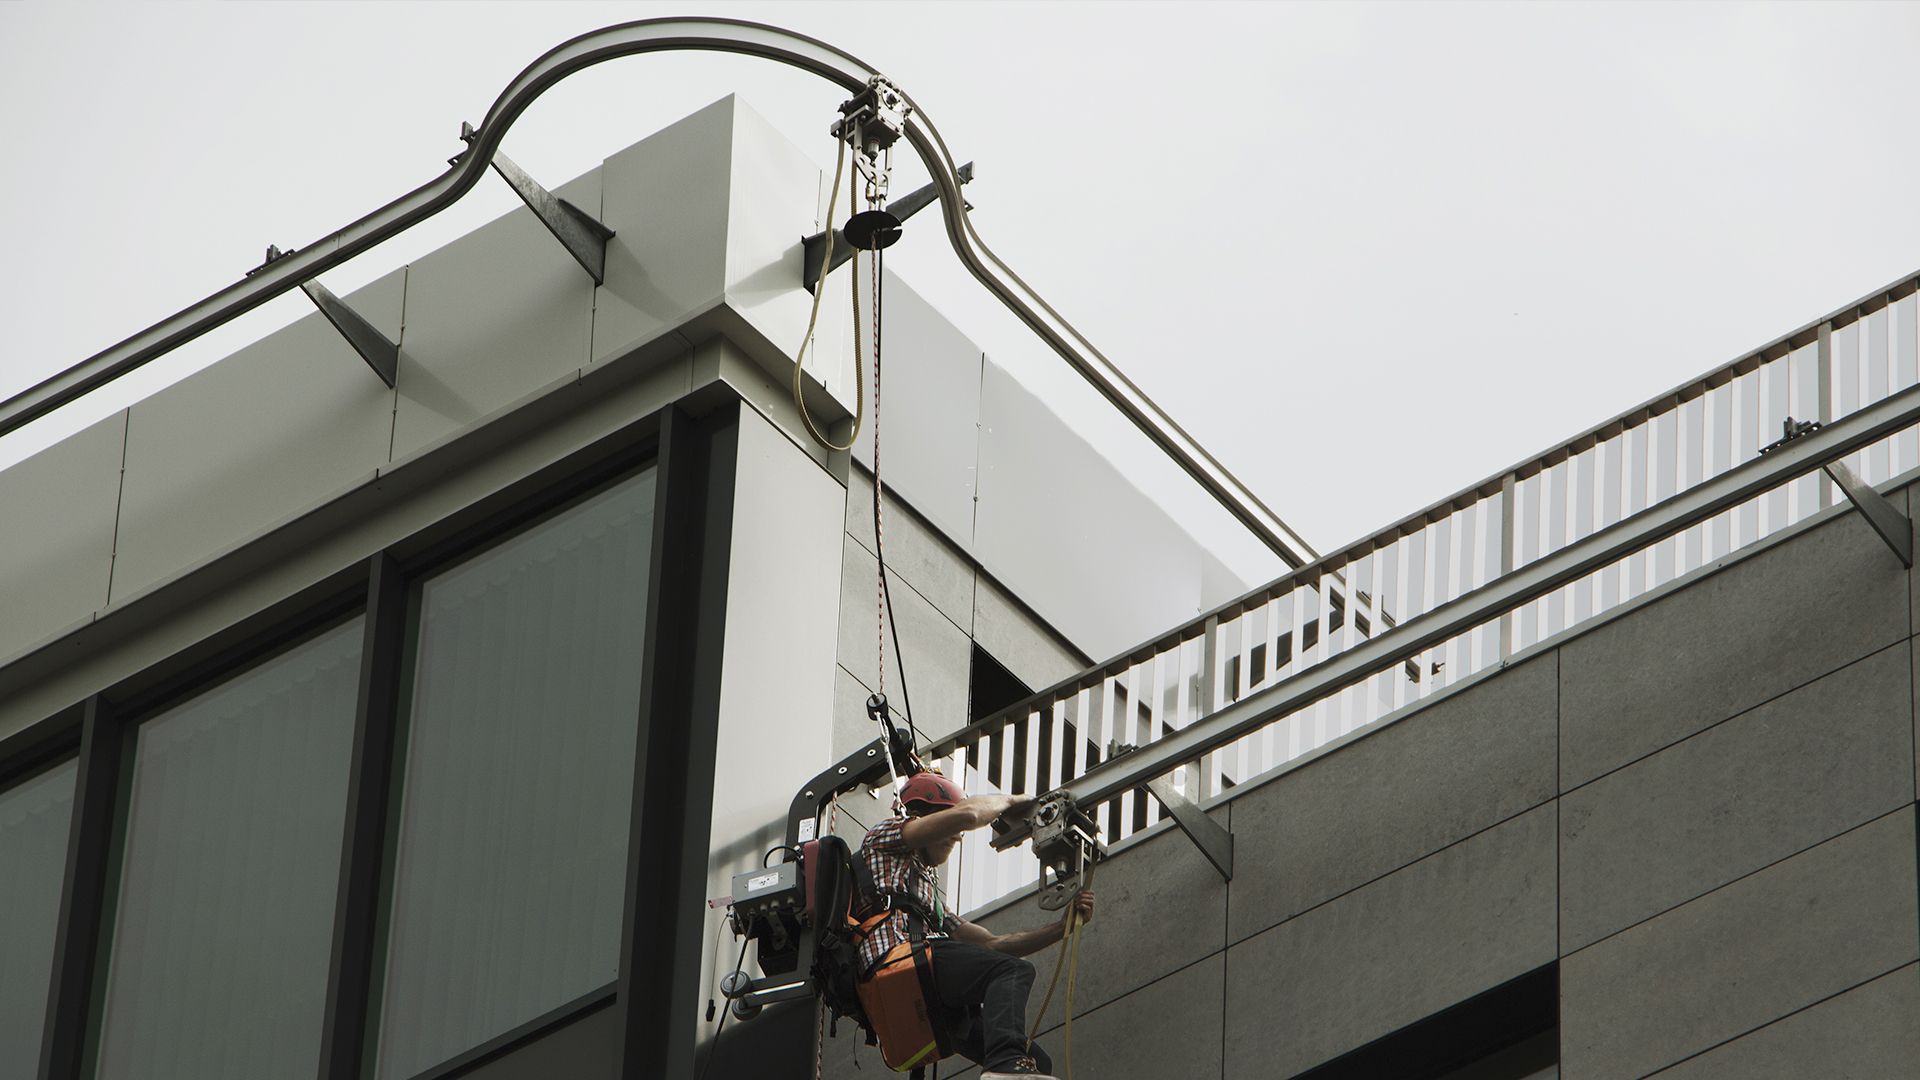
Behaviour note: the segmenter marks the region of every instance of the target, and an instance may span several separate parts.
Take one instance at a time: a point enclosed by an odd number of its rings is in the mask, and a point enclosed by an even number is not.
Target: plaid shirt
[[[913,897],[934,918],[934,924],[927,927],[929,935],[946,929],[949,921],[934,870],[904,843],[902,834],[906,818],[888,818],[868,831],[860,850],[871,872],[875,887],[883,894],[898,893]],[[863,971],[869,970],[894,947],[911,939],[907,912],[897,905],[861,944],[860,955]]]

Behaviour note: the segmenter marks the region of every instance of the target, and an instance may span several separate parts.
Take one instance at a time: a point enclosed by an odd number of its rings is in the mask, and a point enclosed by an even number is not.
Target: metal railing
[[[1788,420],[1832,423],[1920,382],[1920,274],[1916,274],[1738,359],[1079,675],[930,744],[926,754],[973,790],[1039,794],[1061,786],[1103,761],[1113,745],[1147,746],[1227,709],[1242,698],[1326,664],[1380,633],[1511,575],[1754,460],[1782,435]],[[1684,528],[1377,671],[1175,770],[1174,786],[1189,798],[1208,799],[1685,574],[1785,529],[1843,498],[1817,470],[1732,504]],[[982,832],[964,841],[949,880],[955,910],[970,910],[1035,881],[1039,866],[1027,851],[994,852]],[[1920,428],[1906,427],[1842,458],[1870,484],[1920,466]],[[1100,803],[1095,813],[1109,844],[1158,822],[1163,809],[1141,788]]]

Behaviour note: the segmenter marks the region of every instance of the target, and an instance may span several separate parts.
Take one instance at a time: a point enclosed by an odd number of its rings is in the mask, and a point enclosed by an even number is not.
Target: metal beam
[[[825,254],[828,232],[824,230],[803,239],[803,285],[809,292],[813,292],[822,275],[821,262]],[[899,220],[903,222],[938,199],[935,184],[929,183],[891,203],[888,208]],[[842,229],[835,227],[833,231],[833,264],[825,270],[827,275],[852,258],[853,248]],[[960,184],[965,185],[973,179],[973,162],[967,162],[957,170]]]
[[[589,274],[597,286],[604,284],[606,243],[615,235],[613,231],[566,199],[554,195],[523,171],[503,153],[496,149],[491,158],[492,166],[526,204],[548,230]],[[462,123],[462,139],[470,142],[478,137],[470,125]]]
[[[317,280],[301,282],[300,287],[327,319],[390,389],[395,385],[399,347]]]
[[[671,17],[626,23],[586,33],[554,47],[518,75],[501,93],[480,125],[469,150],[453,158],[448,172],[355,222],[76,365],[0,403],[0,436],[141,366],[181,344],[362,253],[448,207],[474,186],[514,121],[553,84],[596,64],[622,57],[660,51],[709,50],[761,57],[799,68],[857,94],[879,73],[871,66],[827,43],[782,29],[741,20]],[[954,159],[924,108],[905,94],[915,115],[906,133],[936,186],[950,243],[967,270],[1228,511],[1291,567],[1313,560],[1313,549],[1162,410],[985,245],[968,216]]]
[[[1233,836],[1229,831],[1211,818],[1196,803],[1174,788],[1170,776],[1163,775],[1147,782],[1145,786],[1170,814],[1181,829],[1222,876],[1225,881],[1231,881],[1233,866]]]
[[[1879,492],[1866,483],[1843,462],[1836,460],[1826,464],[1823,468],[1859,511],[1868,524],[1889,547],[1905,568],[1913,567],[1912,523],[1909,517],[1901,513]]]
[[[1135,751],[1103,763],[1056,789],[1082,808],[1097,805],[1315,702],[1679,532],[1920,421],[1920,387],[1913,387],[1866,407],[1807,436],[1787,442],[1766,455],[1723,474],[1407,622],[1276,685],[1250,695],[1212,715]],[[1011,846],[1027,834],[1023,825],[996,839],[995,847]]]

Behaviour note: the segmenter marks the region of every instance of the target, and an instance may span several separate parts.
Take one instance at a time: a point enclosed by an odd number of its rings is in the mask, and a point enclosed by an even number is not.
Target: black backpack
[[[871,873],[865,862],[841,837],[829,835],[806,845],[807,856],[817,861],[809,875],[814,893],[807,904],[815,922],[815,951],[811,977],[831,1017],[830,1032],[836,1032],[839,1018],[850,1018],[864,1029],[868,1046],[878,1041],[858,997],[857,988],[864,973],[859,950],[869,928],[860,921],[874,905],[875,892]]]

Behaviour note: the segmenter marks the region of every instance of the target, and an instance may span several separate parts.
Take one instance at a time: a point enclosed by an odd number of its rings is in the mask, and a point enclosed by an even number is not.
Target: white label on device
[[[816,821],[812,819],[807,819],[800,822],[798,832],[798,839],[803,842],[810,841],[816,837]]]
[[[755,892],[776,884],[780,881],[780,876],[777,872],[749,879],[747,886],[748,893]]]

